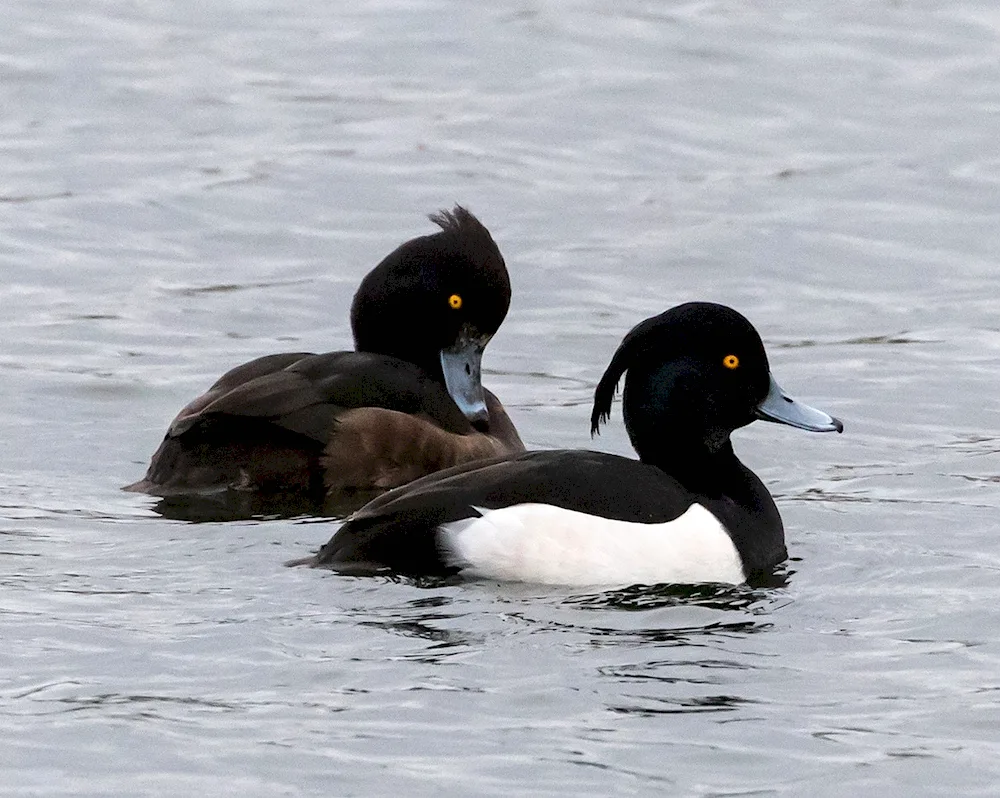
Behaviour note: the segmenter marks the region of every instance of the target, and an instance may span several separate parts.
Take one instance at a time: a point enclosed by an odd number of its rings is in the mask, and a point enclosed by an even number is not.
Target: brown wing
[[[519,438],[515,447],[493,435],[476,432],[469,434],[458,434],[442,429],[425,416],[406,414],[387,409],[367,407],[347,410],[339,417],[336,434],[326,448],[321,459],[325,484],[331,493],[355,489],[387,489],[405,484],[419,477],[463,463],[522,450]]]

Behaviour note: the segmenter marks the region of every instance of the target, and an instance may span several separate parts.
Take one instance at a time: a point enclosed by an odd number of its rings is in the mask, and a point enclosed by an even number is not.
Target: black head
[[[429,217],[442,231],[407,241],[383,259],[363,280],[354,298],[351,311],[351,323],[357,350],[390,355],[417,364],[433,375],[441,376],[440,353],[462,339],[479,341],[483,347],[498,329],[508,311],[511,295],[509,278],[503,257],[487,229],[467,209],[456,205],[452,211],[443,210]]]
[[[727,447],[731,432],[761,417],[817,431],[841,430],[843,425],[827,415],[785,397],[771,377],[767,357],[760,336],[747,319],[733,309],[719,304],[697,302],[680,305],[642,322],[627,334],[597,386],[591,422],[593,435],[608,418],[615,390],[622,375],[627,372],[623,402],[623,415],[630,439],[640,458],[651,463],[688,455],[694,450],[712,453]]]

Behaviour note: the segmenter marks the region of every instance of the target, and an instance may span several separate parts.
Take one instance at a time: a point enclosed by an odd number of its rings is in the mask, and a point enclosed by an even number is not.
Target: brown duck
[[[506,316],[510,300],[510,283],[503,257],[487,229],[467,210],[458,206],[430,217],[441,231],[407,241],[382,260],[363,280],[353,300],[350,316],[356,351],[272,354],[233,368],[177,415],[153,457],[144,478],[124,489],[166,497],[237,490],[242,493],[296,495],[316,501],[338,501],[346,492],[380,492],[450,466],[525,449],[501,402],[481,382],[481,353]]]

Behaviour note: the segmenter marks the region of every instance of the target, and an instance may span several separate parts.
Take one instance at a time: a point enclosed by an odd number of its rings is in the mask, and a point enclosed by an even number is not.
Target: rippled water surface
[[[358,2],[20,0],[6,8],[0,73],[0,675],[0,795],[993,795],[1000,776],[1000,542],[998,207],[1000,176],[1000,13],[992,0],[885,2]],[[458,200],[489,225],[509,262],[515,294],[510,316],[486,354],[487,377],[531,447],[586,446],[629,452],[618,415],[593,444],[587,434],[592,387],[622,335],[639,319],[689,298],[728,302],[760,328],[776,375],[790,393],[845,419],[844,436],[816,436],[760,423],[735,435],[738,451],[772,489],[786,522],[791,557],[783,587],[630,591],[592,595],[521,585],[419,585],[281,567],[327,540],[335,524],[321,518],[189,524],[157,515],[150,498],[118,491],[141,475],[171,416],[227,368],[262,353],[349,347],[348,306],[361,275],[402,240],[432,230],[424,215]]]

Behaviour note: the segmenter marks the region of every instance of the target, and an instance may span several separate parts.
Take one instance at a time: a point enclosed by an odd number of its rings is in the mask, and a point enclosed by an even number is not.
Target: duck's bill
[[[792,399],[782,389],[771,374],[768,394],[757,407],[757,414],[760,419],[788,425],[805,430],[820,432],[843,432],[842,422],[824,412]]]
[[[487,422],[489,418],[481,378],[481,365],[482,355],[489,337],[472,335],[463,331],[455,344],[440,351],[440,358],[446,389],[461,411],[471,423]]]

